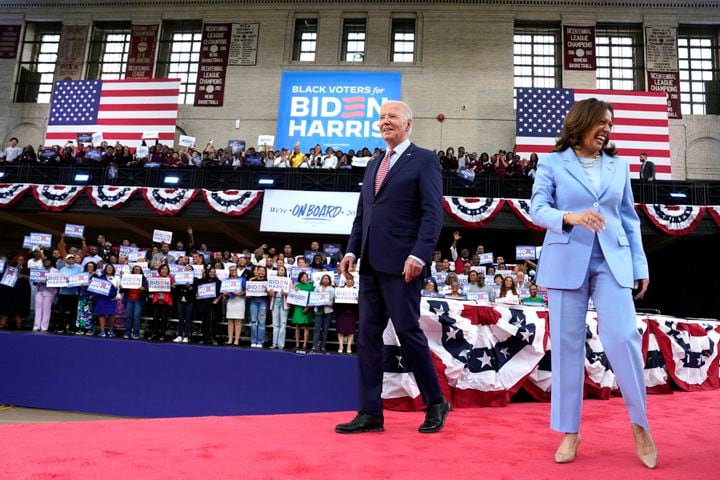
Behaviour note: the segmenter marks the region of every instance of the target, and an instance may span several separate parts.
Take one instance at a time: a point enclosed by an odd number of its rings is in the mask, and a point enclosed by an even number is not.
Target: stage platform
[[[0,335],[0,404],[122,416],[146,418],[320,412],[354,410],[357,404],[357,359],[350,355],[308,355],[285,351],[150,342],[62,335],[3,331]]]

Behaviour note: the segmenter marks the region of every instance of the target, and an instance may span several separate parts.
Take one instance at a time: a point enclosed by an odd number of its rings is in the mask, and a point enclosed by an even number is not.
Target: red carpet
[[[140,479],[231,479],[235,478],[412,479],[478,478],[487,479],[644,479],[717,479],[720,448],[720,391],[651,396],[649,400],[650,420],[660,455],[658,470],[645,470],[636,458],[626,413],[621,399],[585,401],[583,439],[575,464],[555,465],[551,457],[561,437],[548,429],[549,403],[515,403],[505,408],[463,409],[451,413],[445,429],[440,434],[422,435],[417,432],[423,413],[387,412],[385,433],[344,436],[333,433],[335,423],[350,419],[349,413],[111,421],[0,426],[1,457],[0,476],[3,480],[30,479]]]

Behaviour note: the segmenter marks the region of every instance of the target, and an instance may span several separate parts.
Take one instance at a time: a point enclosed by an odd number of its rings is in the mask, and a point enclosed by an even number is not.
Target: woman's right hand
[[[592,210],[586,210],[588,211],[577,213],[566,213],[563,217],[563,224],[575,226],[581,226],[592,232],[604,231],[606,222],[603,215],[596,211]]]

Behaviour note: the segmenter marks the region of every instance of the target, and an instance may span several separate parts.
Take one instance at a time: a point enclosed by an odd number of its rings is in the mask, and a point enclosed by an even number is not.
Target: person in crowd
[[[530,283],[526,276],[524,271],[522,270],[517,270],[516,273],[516,287],[519,289],[525,289],[529,288]]]
[[[428,277],[425,281],[423,289],[421,293],[421,296],[437,297],[442,295],[438,290],[438,286],[436,280],[432,277]]]
[[[494,156],[493,165],[493,172],[503,180],[506,175],[506,171],[508,164],[503,153],[498,153]]]
[[[171,292],[154,292],[149,294],[150,304],[152,305],[153,319],[153,331],[154,329],[153,339],[159,341],[164,341],[170,312],[173,305],[173,297]],[[174,283],[167,264],[161,264],[158,270],[158,277],[170,277],[171,288]]]
[[[530,178],[534,179],[537,173],[539,158],[537,154],[533,152],[530,154],[530,158],[528,163],[525,168],[524,175]]]
[[[305,307],[295,306],[293,311],[292,322],[295,326],[295,343],[296,351],[306,352],[309,336],[310,323],[312,320],[312,307],[306,306]],[[297,282],[293,285],[293,289],[309,292],[315,291],[312,283],[309,282],[307,273],[303,271],[298,276]],[[303,339],[302,348],[300,346],[300,327],[302,327],[304,335]]]
[[[271,302],[270,309],[272,316],[272,322],[273,332],[271,349],[284,349],[285,345],[287,321],[289,310],[289,306],[287,302],[288,291],[283,289],[277,290],[268,289],[268,294]],[[279,257],[276,276],[286,278],[288,277],[287,268]]]
[[[88,255],[84,256],[82,260],[81,265],[83,268],[89,262],[94,262],[97,267],[98,263],[99,263],[104,261],[103,257],[99,254],[99,249],[96,245],[91,245],[88,249]]]
[[[110,282],[111,287],[107,295],[95,293],[95,307],[94,312],[98,319],[99,332],[98,336],[102,338],[109,337],[114,337],[114,326],[116,311],[116,301],[118,298],[118,291],[120,284],[120,277],[115,275],[115,268],[113,264],[107,263],[98,278]],[[108,321],[108,333],[104,330]]]
[[[356,214],[345,254],[340,264],[340,274],[349,275],[357,259],[361,259],[360,272],[360,318],[358,360],[360,367],[359,383],[360,399],[359,412],[352,421],[336,426],[336,433],[358,433],[384,430],[384,421],[381,395],[383,378],[383,333],[391,317],[403,349],[403,355],[420,387],[421,396],[427,407],[425,419],[419,428],[419,433],[434,433],[442,430],[451,406],[444,396],[431,358],[427,340],[419,325],[420,297],[423,269],[430,260],[442,227],[442,172],[432,152],[419,148],[410,142],[409,136],[413,123],[413,113],[405,102],[390,101],[383,103],[380,111],[379,128],[388,150],[380,162],[374,162],[366,168]]]
[[[306,158],[304,154],[300,150],[300,142],[298,141],[294,144],[292,156],[291,154],[290,159],[290,164],[291,168],[299,168],[303,164],[307,166]]]
[[[352,353],[352,348],[356,331],[358,318],[358,304],[344,303],[336,303],[334,307],[335,314],[336,330],[338,337],[338,353]],[[358,289],[355,285],[355,280],[353,276],[350,276],[345,279],[345,284],[344,288]]]
[[[281,148],[280,153],[274,160],[271,166],[275,168],[290,168],[291,164],[290,159],[288,155],[288,150],[285,148]]]
[[[466,292],[487,292],[488,297],[488,301],[493,302],[495,301],[495,290],[489,286],[485,284],[485,275],[481,273],[472,270],[469,276],[469,281],[476,279],[476,283],[468,285]]]
[[[43,270],[43,261],[45,257],[45,251],[38,246],[32,247],[29,257],[27,261],[27,267],[29,271],[36,270]],[[37,286],[36,282],[30,282],[31,293],[30,310],[33,311],[35,310],[35,299],[37,290]]]
[[[493,278],[494,285],[501,287],[502,287],[503,283],[503,278],[501,274],[495,274]]]
[[[256,296],[251,297],[249,302],[251,333],[251,348],[263,348],[265,341],[265,337],[266,321],[268,309],[268,295]],[[256,266],[255,276],[250,279],[250,281],[261,282],[267,282],[267,269],[263,266]]]
[[[7,303],[0,308],[0,328],[5,328],[9,319],[15,328],[20,330],[22,326],[22,320],[26,318],[30,315],[30,299],[31,295],[30,274],[29,270],[26,265],[26,257],[22,255],[17,255],[12,263],[18,274],[16,282],[14,287],[7,287],[0,284],[1,289],[8,289],[3,296]]]
[[[95,309],[95,296],[87,290],[89,284],[79,288],[79,293],[77,302],[77,306],[75,314],[74,329],[77,335],[92,335],[93,331],[93,321]],[[96,270],[97,264],[89,260],[83,268],[83,272],[88,274],[90,281],[96,274]]]
[[[639,159],[641,164],[640,175],[640,179],[645,182],[651,182],[655,181],[656,170],[654,162],[648,160],[648,153],[644,152],[640,154]]]
[[[508,275],[503,279],[499,294],[495,301],[504,303],[508,303],[517,304],[519,301],[519,295],[512,276]]]
[[[532,305],[541,306],[545,305],[545,301],[543,297],[538,296],[538,288],[536,284],[531,284],[529,288],[529,296],[522,298],[522,305]]]
[[[326,154],[322,158],[320,168],[327,169],[336,169],[338,165],[338,159],[331,147],[326,148]]]
[[[649,269],[642,243],[640,221],[635,209],[628,162],[617,155],[617,150],[610,140],[614,118],[613,107],[609,104],[594,97],[574,103],[565,118],[562,132],[552,153],[540,162],[533,186],[530,213],[535,224],[547,229],[537,276],[537,283],[547,288],[550,312],[550,328],[553,333],[552,368],[551,428],[565,434],[555,455],[556,463],[568,463],[575,459],[578,447],[583,394],[587,304],[591,296],[601,320],[600,337],[628,410],[637,454],[644,466],[655,469],[657,463],[657,449],[650,434],[646,408],[646,391],[641,337],[638,331],[632,289],[637,286],[636,300],[644,297],[649,284]]]
[[[448,147],[444,155],[441,160],[441,166],[444,171],[454,171],[458,169],[458,160],[452,147]]]
[[[449,294],[451,290],[451,286],[453,282],[458,282],[458,278],[456,273],[454,272],[448,272],[444,283],[440,289],[440,294],[441,292],[444,296],[445,295]]]
[[[194,305],[196,300],[194,283],[186,284],[179,284],[175,283],[172,289],[174,297],[173,301],[177,311],[178,317],[178,326],[176,338],[172,341],[175,343],[189,343],[189,339],[192,332],[192,318]],[[192,266],[186,264],[184,270],[187,271],[193,271]],[[188,257],[182,257],[184,260]]]
[[[215,267],[210,267],[204,274],[202,278],[195,278],[194,282],[196,294],[199,293],[200,285],[214,284],[216,295],[208,298],[197,298],[195,305],[196,310],[202,322],[203,340],[204,344],[218,345],[215,336],[215,325],[220,317],[220,303],[223,297],[221,291],[221,282],[217,277]]]
[[[453,233],[453,242],[450,248],[452,258],[454,262],[453,269],[458,274],[463,272],[464,263],[469,261],[469,250],[465,248],[461,249],[458,256],[457,242],[462,238],[458,230]]]
[[[142,266],[134,265],[129,273],[137,275],[143,275],[142,286],[136,289],[120,289],[125,302],[126,319],[124,335],[124,339],[131,339],[136,340],[140,338],[140,331],[141,317],[145,302],[145,297],[147,289],[147,282],[143,274]]]
[[[470,292],[475,291],[479,291],[478,282],[478,272],[472,269],[467,275],[468,278],[466,288],[465,286],[465,291]]]
[[[446,298],[451,298],[460,299],[465,298],[465,297],[461,289],[460,285],[457,281],[453,281],[450,285],[450,292],[444,296],[448,297]]]
[[[35,311],[35,318],[33,328],[34,331],[47,332],[51,317],[52,306],[57,295],[58,288],[47,287],[44,282],[39,282],[36,286]],[[42,269],[47,273],[55,273],[59,271],[53,265],[53,260],[50,258],[44,258]]]
[[[176,258],[170,254],[170,246],[167,242],[163,242],[160,247],[160,251],[154,254],[151,259],[151,265],[155,266],[164,263],[168,264],[172,264],[176,263]]]
[[[79,287],[60,287],[58,295],[60,310],[60,324],[56,331],[60,332],[75,332],[76,317],[78,309],[78,305]],[[82,267],[76,263],[76,259],[74,254],[64,254],[65,265],[60,268],[59,272],[66,276],[75,275],[82,272]],[[59,248],[60,251],[65,250]]]
[[[333,317],[333,308],[332,299],[334,299],[334,289],[332,285],[332,281],[331,276],[326,274],[321,277],[319,286],[314,290],[317,292],[328,292],[331,300],[331,304],[315,306],[314,315],[315,318],[313,334],[313,345],[312,352],[317,353],[324,352],[328,333],[329,326]]]
[[[15,137],[11,137],[9,141],[8,145],[4,150],[2,156],[0,156],[0,163],[15,163],[20,157],[22,153],[22,148],[18,147],[19,140]]]
[[[237,291],[227,292],[223,294],[226,300],[226,315],[228,335],[228,339],[226,345],[239,345],[242,327],[242,323],[245,319],[246,307],[246,279],[238,274],[238,267],[230,266],[228,273],[228,280],[235,280],[239,282],[239,287]]]

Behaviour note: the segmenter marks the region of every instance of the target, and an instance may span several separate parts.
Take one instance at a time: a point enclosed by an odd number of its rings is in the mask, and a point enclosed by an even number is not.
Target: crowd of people
[[[168,243],[157,243],[145,250],[127,239],[114,246],[101,235],[89,246],[84,240],[61,237],[55,248],[33,247],[27,251],[0,257],[0,272],[4,281],[0,286],[0,328],[12,327],[21,329],[26,318],[33,317],[33,331],[91,335],[106,338],[121,335],[128,339],[141,339],[141,318],[151,318],[143,330],[146,339],[162,342],[170,339],[169,319],[177,319],[174,343],[189,343],[193,333],[193,321],[198,320],[201,324],[202,343],[216,345],[222,336],[218,330],[223,323],[227,323],[226,344],[239,346],[243,330],[249,328],[250,347],[257,348],[285,349],[288,324],[294,328],[294,349],[303,352],[322,352],[327,350],[330,327],[334,322],[339,353],[352,353],[358,317],[357,293],[353,293],[360,284],[357,271],[349,278],[338,274],[336,268],[340,252],[325,253],[317,241],[298,255],[289,243],[280,250],[263,245],[251,251],[210,251],[205,243],[196,245],[192,228],[188,226],[186,240],[176,242],[174,251]],[[478,246],[471,256],[467,248],[458,250],[459,232],[455,232],[448,259],[438,251],[428,269],[423,296],[544,306],[544,298],[533,283],[535,264],[529,261],[511,266],[499,255],[492,264],[480,265],[483,246]],[[292,300],[296,292],[322,292],[319,304],[302,305]],[[5,281],[9,271],[15,275],[14,285]],[[156,286],[156,279],[167,278],[164,288]],[[273,332],[266,334],[268,324]],[[342,292],[344,300],[337,300]]]
[[[14,164],[75,165],[90,165],[124,167],[147,167],[180,168],[184,167],[269,168],[343,169],[364,168],[368,162],[382,156],[384,152],[380,148],[341,151],[330,147],[324,148],[318,144],[309,151],[302,153],[299,143],[292,148],[281,148],[277,150],[270,148],[237,148],[231,141],[226,148],[218,148],[212,139],[201,149],[190,147],[172,147],[158,143],[148,146],[147,150],[133,149],[118,143],[111,145],[104,141],[98,145],[69,143],[63,146],[58,145],[48,148],[40,146],[36,151],[30,144],[23,148],[18,146],[19,140],[13,136],[0,156],[0,163]],[[453,147],[435,150],[442,170],[472,172],[473,175],[496,175],[502,177],[534,177],[537,166],[538,158],[536,154],[523,158],[511,151],[500,150],[492,154],[466,151],[465,147],[459,146],[456,153]]]

